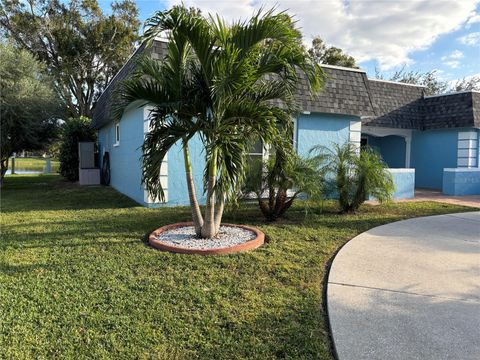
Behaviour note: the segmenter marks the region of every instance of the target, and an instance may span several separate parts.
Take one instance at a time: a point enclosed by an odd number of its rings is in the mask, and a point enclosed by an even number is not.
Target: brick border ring
[[[184,222],[182,223],[176,223],[167,225],[154,230],[149,236],[149,244],[153,247],[162,251],[166,251],[171,252],[187,254],[210,255],[229,254],[247,251],[257,248],[263,244],[264,244],[265,237],[264,233],[256,228],[243,225],[236,224],[222,223],[222,226],[237,227],[245,229],[253,232],[256,234],[256,238],[245,242],[228,247],[204,249],[186,248],[164,243],[156,238],[163,232],[180,227],[193,226],[193,222]]]

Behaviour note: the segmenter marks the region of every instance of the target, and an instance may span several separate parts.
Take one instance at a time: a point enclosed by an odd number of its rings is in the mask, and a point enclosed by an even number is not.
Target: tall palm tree
[[[188,140],[196,134],[200,135],[205,147],[206,164],[204,174],[204,189],[207,201],[203,218],[192,193],[193,181],[188,181],[194,223],[200,236],[210,238],[218,234],[225,202],[234,197],[245,174],[246,154],[254,142],[260,139],[266,144],[271,143],[279,135],[279,127],[287,128],[292,126],[291,116],[297,109],[295,96],[300,73],[305,75],[313,92],[318,90],[322,83],[321,70],[309,57],[302,45],[300,34],[288,14],[271,11],[257,13],[249,20],[228,25],[218,16],[203,17],[199,12],[177,6],[168,11],[158,12],[147,21],[146,42],[150,41],[160,34],[166,32],[168,39],[167,57],[163,63],[155,65],[153,60],[142,60],[136,76],[124,83],[119,92],[120,98],[117,115],[130,103],[139,100],[155,106],[150,116],[152,127],[143,147],[144,181],[148,190],[154,195],[162,196],[163,192],[159,179],[159,168],[164,157],[173,144],[181,140],[186,151],[186,173],[190,172],[188,162]]]

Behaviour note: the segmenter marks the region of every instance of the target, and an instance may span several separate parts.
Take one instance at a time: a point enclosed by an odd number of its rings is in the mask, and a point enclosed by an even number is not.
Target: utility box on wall
[[[95,167],[95,142],[79,142],[79,185],[100,185],[100,169],[97,167]]]

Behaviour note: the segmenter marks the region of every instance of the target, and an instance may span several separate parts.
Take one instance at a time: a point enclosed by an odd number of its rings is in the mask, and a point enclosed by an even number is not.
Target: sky
[[[279,10],[284,10],[294,16],[307,44],[311,43],[312,37],[319,35],[328,44],[342,48],[347,53],[355,57],[360,67],[368,72],[369,77],[375,77],[375,68],[388,75],[401,68],[423,72],[435,70],[440,78],[454,83],[457,79],[480,76],[480,0],[283,0],[264,0],[260,1],[244,0],[182,0],[185,5],[198,7],[205,13],[217,13],[227,20],[247,19],[261,7],[269,9],[274,6]],[[182,1],[172,0],[136,0],[142,22],[158,10],[164,10]],[[102,7],[109,8],[110,1],[99,0]]]

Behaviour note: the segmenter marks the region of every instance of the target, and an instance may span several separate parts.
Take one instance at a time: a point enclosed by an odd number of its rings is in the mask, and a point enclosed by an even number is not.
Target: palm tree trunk
[[[185,138],[183,141],[184,163],[185,167],[186,179],[188,190],[190,205],[191,206],[192,218],[196,234],[199,238],[201,235],[201,229],[204,223],[196,195],[194,182],[193,178],[192,169],[190,158],[188,144],[188,142]]]
[[[222,195],[219,201],[219,202],[216,207],[215,212],[215,219],[214,217],[215,225],[215,233],[217,234],[219,231],[221,224],[223,213],[224,212],[225,198],[223,194]]]
[[[215,226],[215,193],[214,188],[216,183],[217,167],[217,151],[218,150],[214,149],[210,162],[208,170],[208,179],[207,196],[207,200],[205,212],[204,223],[201,230],[201,236],[204,238],[211,238],[216,235]]]

